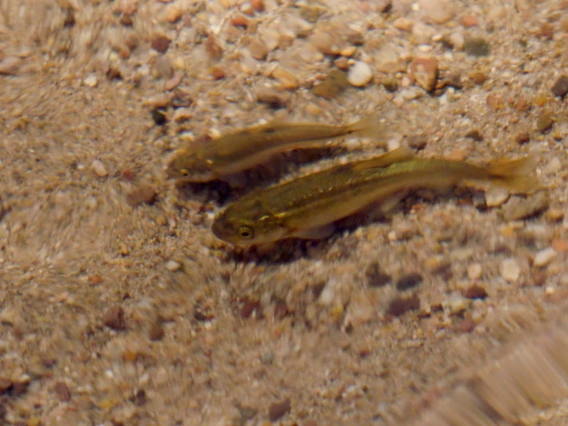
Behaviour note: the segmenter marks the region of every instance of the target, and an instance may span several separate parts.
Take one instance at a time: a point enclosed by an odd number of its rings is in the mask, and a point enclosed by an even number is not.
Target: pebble
[[[279,402],[271,404],[268,411],[268,417],[271,422],[275,422],[291,411],[291,403],[290,399],[286,399],[286,400]]]
[[[514,220],[519,220],[539,214],[547,210],[549,206],[549,199],[546,191],[540,191],[526,199],[518,196],[511,197],[502,207],[502,211],[504,219],[509,221]]]
[[[276,29],[270,28],[263,28],[259,33],[261,39],[269,51],[272,51],[279,47],[279,43],[280,33]]]
[[[470,300],[460,295],[452,295],[446,300],[444,304],[448,312],[452,315],[458,315],[464,312],[468,307],[470,303]]]
[[[251,53],[248,49],[244,48],[240,50],[240,59],[239,63],[242,71],[250,75],[256,74],[259,68],[259,62],[254,58],[253,58]]]
[[[486,291],[485,288],[479,285],[473,285],[468,288],[467,289],[465,293],[465,297],[469,299],[484,299],[488,296]]]
[[[407,143],[409,147],[417,151],[423,150],[427,145],[428,141],[428,139],[423,135],[412,135],[407,138]]]
[[[329,100],[333,99],[340,95],[348,86],[349,84],[347,76],[347,73],[339,69],[333,68],[329,73],[323,81],[317,85],[313,85],[312,92],[315,94]]]
[[[271,107],[276,109],[285,107],[290,100],[291,95],[287,92],[282,92],[278,91],[273,88],[260,87],[255,93],[257,102],[267,104]]]
[[[515,282],[520,278],[521,269],[516,260],[512,258],[510,258],[502,261],[499,268],[500,274],[506,281],[511,282]]]
[[[467,275],[470,280],[476,280],[480,278],[482,274],[482,268],[481,264],[477,263],[476,263],[469,265],[467,269]]]
[[[417,295],[413,295],[409,297],[398,297],[391,301],[387,310],[387,314],[394,316],[400,316],[407,312],[411,310],[416,310],[420,309],[420,301]]]
[[[487,81],[488,77],[484,72],[480,71],[473,71],[469,74],[469,78],[477,85],[480,85]]]
[[[413,26],[411,31],[414,38],[416,44],[427,45],[431,43],[433,38],[436,34],[436,29],[429,25],[425,24],[421,22],[416,22]]]
[[[420,98],[424,93],[421,89],[414,87],[415,88],[410,88],[403,90],[393,99],[393,103],[398,106],[402,106],[405,102]]]
[[[471,27],[476,26],[480,23],[477,17],[473,15],[463,15],[460,19],[460,24],[465,27],[467,28]]]
[[[173,23],[177,22],[181,17],[184,11],[183,7],[179,4],[170,4],[165,10],[165,16],[168,22]]]
[[[321,293],[318,299],[319,303],[325,306],[331,305],[335,299],[336,293],[336,288],[340,285],[338,280],[331,278],[327,283]]]
[[[83,82],[84,85],[90,87],[96,87],[98,83],[98,80],[96,76],[94,75],[90,75],[84,79]]]
[[[268,53],[268,48],[264,42],[259,38],[254,38],[251,42],[248,47],[251,55],[252,55],[252,57],[258,60],[264,60],[266,57]]]
[[[485,193],[485,201],[487,207],[496,207],[500,206],[506,202],[509,197],[509,193],[506,188],[498,187],[490,187]]]
[[[483,141],[483,137],[479,130],[477,129],[473,129],[466,134],[465,137],[473,140],[477,142],[479,142]]]
[[[181,72],[176,72],[173,76],[166,81],[164,85],[164,89],[167,91],[171,91],[177,87],[180,84],[184,77],[184,74]]]
[[[561,75],[556,81],[552,87],[551,90],[554,96],[558,97],[562,99],[568,94],[568,75]]]
[[[562,164],[559,158],[558,157],[554,157],[546,166],[543,171],[544,173],[549,174],[554,174],[563,169]]]
[[[266,9],[265,8],[264,0],[251,0],[251,2],[250,2],[253,9],[257,12],[262,12]]]
[[[413,27],[415,23],[411,20],[403,17],[398,17],[393,23],[394,27],[400,30],[404,31],[411,32]]]
[[[157,75],[157,76],[165,79],[169,79],[173,76],[174,72],[172,62],[168,56],[160,56],[156,61],[153,68]]]
[[[316,30],[309,38],[310,43],[318,50],[325,55],[334,55],[338,53],[337,45],[336,47],[334,38],[331,34],[322,31]]]
[[[488,42],[484,38],[478,37],[472,37],[465,40],[463,47],[464,51],[469,55],[477,57],[482,57],[490,55],[490,46]]]
[[[178,270],[181,268],[181,264],[178,262],[174,260],[171,260],[167,261],[165,266],[167,270],[173,272]]]
[[[391,43],[387,43],[380,46],[375,58],[376,69],[380,72],[391,74],[406,71],[406,61],[402,57],[399,47]]]
[[[549,264],[557,255],[557,253],[553,248],[549,247],[549,248],[544,249],[536,253],[533,264],[537,267],[543,267]]]
[[[109,174],[108,173],[103,163],[99,160],[94,160],[92,164],[92,168],[96,174],[100,177],[105,177]]]
[[[463,32],[461,31],[455,31],[445,38],[445,40],[453,49],[458,50],[462,50],[464,46],[465,42],[465,38]]]
[[[54,386],[54,391],[57,395],[60,401],[64,402],[68,402],[71,398],[71,395],[69,390],[67,386],[64,382],[56,382]]]
[[[369,65],[364,62],[360,61],[356,61],[350,68],[347,75],[347,79],[350,84],[356,87],[362,87],[368,84],[372,80],[373,74],[371,69]]]
[[[372,304],[367,291],[360,291],[351,297],[345,319],[345,325],[357,328],[369,322],[374,318],[376,311],[376,307]]]
[[[164,36],[157,36],[152,40],[151,45],[152,49],[153,49],[160,53],[164,53],[168,50],[171,40],[168,38]]]
[[[564,212],[562,209],[554,208],[549,210],[548,210],[545,215],[546,220],[549,222],[561,222],[564,218]]]
[[[154,188],[146,184],[142,184],[130,192],[127,196],[127,201],[130,206],[136,207],[144,203],[149,204],[153,204],[156,198],[157,193]]]
[[[230,21],[232,26],[246,28],[250,25],[250,20],[245,15],[241,14],[237,14]]]
[[[157,341],[162,340],[165,334],[165,330],[164,329],[160,324],[154,324],[151,328],[149,332],[149,337],[151,341]]]
[[[425,14],[428,18],[437,23],[446,23],[454,17],[455,11],[452,0],[419,0],[419,4],[420,8]]]
[[[294,89],[298,87],[298,81],[293,73],[281,67],[276,67],[273,71],[271,75],[281,84],[283,88],[288,89]]]
[[[526,132],[520,132],[515,138],[515,142],[520,145],[522,145],[529,142],[530,140],[530,134]]]
[[[551,130],[554,123],[554,118],[551,112],[547,111],[539,115],[536,122],[536,127],[539,132],[543,134],[547,133]]]
[[[15,56],[8,56],[0,61],[0,75],[14,75],[17,71],[22,63],[22,59]]]
[[[103,321],[104,325],[112,329],[117,330],[126,330],[126,323],[124,314],[124,310],[119,306],[112,306],[105,311],[103,315]]]
[[[420,86],[428,92],[433,91],[436,86],[438,75],[438,62],[436,58],[432,57],[419,57],[413,59],[410,65],[409,72],[410,78],[417,82]]]

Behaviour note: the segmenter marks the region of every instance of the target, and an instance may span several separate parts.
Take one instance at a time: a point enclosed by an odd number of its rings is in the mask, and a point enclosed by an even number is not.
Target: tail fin
[[[412,149],[408,147],[404,146],[399,148],[378,157],[372,158],[368,160],[364,160],[358,163],[353,166],[353,170],[358,171],[366,169],[375,168],[386,167],[394,163],[396,163],[410,160],[410,159],[414,158],[414,153]]]
[[[506,188],[512,193],[529,193],[537,190],[543,188],[543,186],[535,175],[534,172],[538,160],[533,156],[528,156],[523,158],[515,160],[507,160],[501,159],[492,163],[487,169],[490,179],[492,183]]]
[[[385,123],[381,121],[379,114],[372,114],[356,122],[351,123],[347,125],[346,132],[347,135],[360,138],[379,139],[385,138],[388,134]]]

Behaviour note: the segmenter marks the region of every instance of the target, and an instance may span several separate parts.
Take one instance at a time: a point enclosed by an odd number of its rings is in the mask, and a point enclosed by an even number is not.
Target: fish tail
[[[537,163],[537,159],[533,156],[526,156],[526,157],[514,160],[507,160],[501,159],[494,162],[486,168],[491,183],[501,186],[507,189],[512,193],[530,193],[543,187],[534,173]]]
[[[386,136],[387,135],[385,124],[381,122],[380,118],[377,114],[373,114],[356,122],[348,124],[346,127],[346,134],[350,136],[361,138],[372,138],[374,139]]]

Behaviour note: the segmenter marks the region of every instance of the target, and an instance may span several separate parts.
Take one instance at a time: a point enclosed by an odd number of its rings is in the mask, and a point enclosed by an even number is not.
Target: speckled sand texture
[[[310,1],[274,0],[0,0],[0,425],[184,425],[470,425],[568,425],[568,319],[568,189],[568,0],[332,0]],[[373,156],[403,145],[410,145],[420,156],[479,162],[533,155],[539,160],[534,175],[548,188],[527,197],[513,196],[496,188],[489,191],[458,190],[441,196],[427,191],[412,195],[390,217],[376,221],[354,218],[328,240],[317,242],[283,242],[270,249],[238,250],[215,239],[209,230],[214,217],[227,203],[253,188],[281,182],[342,162]],[[348,140],[321,151],[291,152],[247,173],[248,187],[233,190],[225,184],[177,186],[165,179],[164,167],[177,148],[193,141],[273,119],[343,124],[373,113],[384,118],[385,132],[370,140]]]

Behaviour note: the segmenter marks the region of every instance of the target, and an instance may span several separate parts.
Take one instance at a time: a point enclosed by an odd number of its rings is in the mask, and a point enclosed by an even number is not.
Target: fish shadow
[[[278,243],[261,246],[252,246],[244,248],[236,247],[229,248],[226,252],[224,261],[239,264],[255,263],[259,265],[268,266],[284,265],[293,263],[302,259],[321,259],[330,247],[335,243],[337,238],[332,236],[331,238],[320,240],[308,240],[291,238],[278,241]]]

